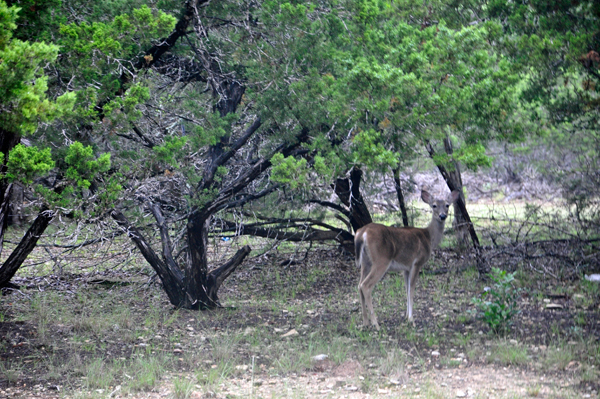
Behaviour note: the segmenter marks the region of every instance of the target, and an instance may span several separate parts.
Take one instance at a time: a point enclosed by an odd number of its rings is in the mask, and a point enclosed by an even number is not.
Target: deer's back
[[[358,255],[359,248],[366,245],[369,256],[375,262],[379,261],[392,260],[402,266],[400,269],[404,269],[409,268],[416,260],[424,262],[429,258],[431,250],[431,239],[429,231],[426,229],[410,227],[390,227],[376,223],[371,223],[358,230],[355,237],[355,243]]]

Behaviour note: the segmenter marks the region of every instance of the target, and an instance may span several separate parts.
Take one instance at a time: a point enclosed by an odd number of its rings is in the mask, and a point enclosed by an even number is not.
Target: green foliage
[[[10,182],[18,180],[26,184],[31,184],[34,178],[45,173],[54,168],[54,162],[52,159],[50,148],[40,149],[36,147],[26,147],[21,144],[17,144],[10,152],[6,165],[7,171],[3,177]]]
[[[133,121],[141,117],[141,112],[136,107],[137,105],[145,102],[150,99],[150,94],[149,89],[138,82],[136,82],[130,86],[124,96],[114,98],[104,106],[104,112],[115,122],[117,122],[124,118]]]
[[[44,64],[54,61],[58,54],[58,47],[41,42],[31,43],[12,38],[16,23],[18,8],[14,7],[8,7],[4,1],[0,0],[0,126],[9,131],[20,134],[31,133],[35,130],[40,121],[50,121],[71,110],[74,104],[75,98],[74,93],[65,93],[54,101],[49,100],[46,95],[48,87],[47,79],[42,68]]]
[[[479,298],[473,298],[472,301],[480,310],[479,315],[483,321],[487,323],[494,333],[500,334],[508,332],[512,323],[512,318],[519,313],[517,305],[517,300],[520,294],[519,290],[513,287],[513,282],[515,277],[515,273],[507,273],[506,271],[493,267],[491,274],[491,278],[494,283],[490,289],[488,286]]]
[[[302,158],[298,160],[291,156],[285,157],[280,153],[276,153],[271,160],[272,166],[270,179],[275,182],[289,185],[293,189],[295,189],[305,185],[308,183],[308,179],[307,175],[308,171],[307,163],[306,159]]]
[[[396,154],[392,151],[385,149],[384,145],[380,142],[381,138],[381,134],[371,129],[368,131],[364,131],[357,133],[353,140],[353,143],[356,148],[354,155],[354,162],[357,164],[366,165],[374,167],[381,167],[385,168],[387,166],[394,168],[396,167],[398,162]]]
[[[162,145],[153,147],[153,151],[158,159],[163,162],[175,168],[179,168],[179,162],[176,160],[184,156],[183,149],[188,140],[187,137],[183,137],[167,136],[163,144]]]
[[[97,158],[95,157],[91,146],[84,146],[80,142],[75,142],[69,146],[65,158],[65,162],[68,166],[65,175],[66,177],[76,183],[77,186],[83,188],[89,188],[92,180],[96,174],[108,171],[111,165],[109,153],[102,154]]]
[[[69,57],[62,60],[61,65],[64,74],[73,76],[73,85],[98,93],[92,95],[88,94],[89,100],[81,106],[80,111],[84,112],[95,106],[97,97],[111,99],[105,106],[105,111],[109,114],[115,110],[125,110],[130,118],[139,117],[139,113],[134,110],[135,105],[148,99],[149,94],[148,89],[137,83],[128,88],[125,97],[114,99],[114,94],[121,89],[120,75],[127,72],[120,68],[122,60],[134,60],[158,38],[166,36],[175,27],[176,19],[163,11],[150,9],[146,4],[128,13],[116,16],[109,22],[98,22],[84,21],[80,23],[60,24],[58,42],[64,51],[69,53]],[[143,60],[148,63],[152,61],[151,56]],[[90,88],[89,82],[95,82],[94,89]]]

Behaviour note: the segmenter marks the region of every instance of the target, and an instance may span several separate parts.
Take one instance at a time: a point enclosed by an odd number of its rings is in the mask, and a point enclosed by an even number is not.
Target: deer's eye
[[[446,208],[449,208],[449,204],[446,204]]]
[[[437,208],[437,205],[433,204],[432,207],[433,208]]]

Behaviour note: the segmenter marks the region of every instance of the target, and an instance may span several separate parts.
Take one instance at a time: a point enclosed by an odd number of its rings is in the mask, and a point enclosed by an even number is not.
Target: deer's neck
[[[441,241],[443,237],[444,228],[445,222],[433,219],[432,219],[430,223],[426,229],[429,231],[431,239],[431,248],[432,252],[436,247],[437,248]]]

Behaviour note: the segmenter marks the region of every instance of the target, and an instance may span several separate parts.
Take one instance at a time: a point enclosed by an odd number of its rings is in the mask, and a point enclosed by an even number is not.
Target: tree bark
[[[454,206],[455,213],[453,221],[453,226],[457,242],[457,250],[462,253],[468,248],[469,226],[468,222],[463,213],[459,211],[457,203],[456,201],[453,206]],[[463,191],[463,186],[460,165],[457,161],[453,160],[453,170],[447,171],[448,177],[452,182],[452,184],[460,194],[460,198],[465,205],[466,210],[466,200]],[[447,155],[452,157],[453,153],[453,148],[449,136],[444,139],[444,148]]]
[[[247,245],[236,252],[236,253],[229,261],[210,272],[207,278],[207,284],[206,289],[207,295],[211,302],[215,303],[219,306],[221,306],[217,295],[218,290],[224,281],[251,252],[251,247]]]
[[[178,267],[171,268],[158,256],[138,229],[130,223],[120,211],[112,210],[111,216],[133,241],[136,246],[140,251],[150,266],[155,270],[159,277],[168,296],[170,301],[174,306],[179,307],[184,304],[185,292],[183,285],[183,275]]]
[[[353,236],[347,231],[330,226],[324,226],[328,230],[321,230],[310,227],[302,231],[291,231],[280,230],[285,226],[281,226],[274,228],[267,228],[254,225],[244,225],[239,228],[235,223],[224,221],[226,227],[220,232],[235,231],[240,235],[250,235],[272,239],[296,242],[315,241],[336,241],[342,244],[348,241],[353,241]],[[302,226],[291,226],[300,230]],[[272,223],[279,223],[280,221],[276,220]]]
[[[43,208],[38,215],[15,249],[12,252],[8,258],[0,268],[0,288],[8,285],[10,281],[27,257],[35,247],[39,238],[47,228],[55,213],[45,208]]]
[[[400,172],[399,168],[393,170],[393,175],[395,184],[395,188],[398,200],[399,206],[401,210],[403,225],[408,228],[409,224],[408,217],[404,196],[402,190],[400,178]]]
[[[355,232],[360,228],[372,222],[372,218],[360,192],[360,184],[362,176],[362,171],[357,168],[352,168],[349,178],[338,178],[333,185],[334,191],[343,204],[347,206],[349,210],[349,217],[352,227]]]
[[[8,225],[9,214],[9,205],[13,184],[8,184],[0,190],[1,195],[3,198],[1,203],[0,201],[0,255],[2,254],[4,238],[5,232]]]
[[[480,242],[469,215],[464,201],[461,194],[455,204],[462,215],[468,228],[468,229],[475,252],[478,271],[481,277],[487,273],[481,253],[481,249]],[[448,186],[451,191],[458,190],[447,169],[442,165],[438,164],[437,167]],[[435,159],[436,152],[431,143],[427,142],[426,144],[426,148],[432,159]]]
[[[216,290],[209,285],[213,282],[208,281],[208,262],[207,258],[208,244],[208,226],[210,215],[202,214],[194,214],[188,219],[187,230],[187,237],[189,252],[189,259],[186,265],[186,291],[190,297],[190,301],[186,302],[186,307],[192,309],[199,309],[214,308],[218,306],[216,298]],[[214,292],[214,298],[209,297],[209,292]]]
[[[465,204],[463,199],[460,196],[456,203],[458,205],[458,209],[466,221],[474,248],[479,249],[480,247],[480,243],[472,222],[469,215]],[[438,169],[448,186],[451,191],[459,189],[455,184],[448,171],[443,165],[437,165]],[[435,150],[431,144],[427,142],[426,147],[433,160],[436,154]]]

